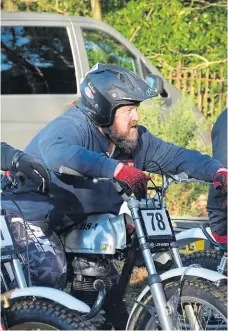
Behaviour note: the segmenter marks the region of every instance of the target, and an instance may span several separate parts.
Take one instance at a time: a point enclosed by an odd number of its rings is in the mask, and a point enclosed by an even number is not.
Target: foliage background
[[[199,149],[200,134],[202,131],[203,126],[202,121],[196,122],[192,109],[194,103],[188,96],[183,96],[177,103],[177,104],[171,107],[168,121],[165,121],[161,118],[167,118],[166,112],[166,108],[162,105],[159,100],[153,99],[152,112],[150,108],[140,108],[140,120],[154,135],[178,145],[191,149]],[[207,200],[208,189],[208,185],[196,184],[172,184],[169,188],[166,197],[168,208],[171,215],[177,215],[206,216],[206,212],[205,208]],[[205,154],[211,154],[211,147],[209,146],[201,145],[201,152]],[[153,179],[157,184],[161,184],[161,177],[154,174]]]
[[[203,73],[207,68],[219,74],[222,65],[227,75],[227,2],[222,0],[115,0],[1,0],[1,9],[8,11],[13,10],[57,13],[61,14],[86,16],[101,19],[110,24],[127,38],[160,69],[163,75],[167,76],[170,69],[178,65],[183,69],[201,69]],[[142,122],[155,134],[166,140],[191,148],[196,148],[197,134],[200,129],[200,123],[196,123],[191,113],[192,101],[185,97],[171,111],[169,121],[161,124],[158,113],[158,107],[154,104],[152,113],[142,109]],[[207,188],[202,185],[178,185],[173,188],[168,196],[172,214],[188,214],[195,215],[200,214],[204,206],[198,207],[196,201],[202,194],[206,200]],[[214,117],[207,120],[211,123],[214,122],[218,114]]]
[[[91,17],[98,16],[119,31],[127,38],[134,43],[136,47],[156,65],[165,75],[165,70],[170,67],[175,67],[179,62],[184,67],[200,66],[205,67],[209,65],[215,70],[219,70],[219,64],[227,62],[227,2],[215,0],[139,0],[62,0],[1,0],[1,6],[3,10],[16,10],[25,11],[48,12],[70,15],[79,15]],[[97,14],[97,7],[100,11],[100,15]]]

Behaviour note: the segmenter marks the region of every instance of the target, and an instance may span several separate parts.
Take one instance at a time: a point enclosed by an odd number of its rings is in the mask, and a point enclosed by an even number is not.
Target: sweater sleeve
[[[144,158],[144,169],[148,171],[156,172],[160,173],[159,166],[164,172],[173,174],[177,174],[183,172],[187,173],[191,177],[202,180],[211,182],[216,172],[222,165],[220,162],[212,158],[208,155],[204,155],[199,152],[195,150],[189,150],[171,143],[166,142],[154,136],[148,131],[146,131],[143,138],[146,146]]]
[[[42,135],[39,140],[39,147],[43,160],[52,171],[58,172],[61,165],[74,169],[86,176],[93,177],[105,177],[112,178],[116,167],[119,161],[108,158],[104,153],[97,153],[89,150],[85,147],[86,135],[88,135],[85,129],[79,124],[76,125],[75,122],[71,122],[66,118],[59,118],[50,123],[42,133]]]
[[[4,142],[1,142],[1,170],[12,170],[12,161],[14,154],[19,150],[17,150],[11,146]]]

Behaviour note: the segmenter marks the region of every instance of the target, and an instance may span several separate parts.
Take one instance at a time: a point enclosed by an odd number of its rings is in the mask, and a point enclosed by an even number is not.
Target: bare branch
[[[199,3],[207,5],[218,6],[218,7],[221,6],[227,5],[227,2],[225,1],[223,1],[215,3],[211,3],[207,1],[203,0],[194,0],[193,3]]]
[[[192,54],[182,54],[183,58],[184,57],[194,56],[200,58],[205,63],[201,63],[195,66],[189,67],[182,66],[181,69],[186,71],[191,70],[200,69],[208,67],[214,64],[226,63],[228,60],[227,58],[221,60],[215,61],[209,61],[205,58],[202,56],[198,54],[190,53]],[[164,54],[158,53],[146,57],[149,59],[154,59],[154,58],[161,63],[161,65],[168,67],[169,69],[173,69],[176,68],[171,66],[163,59]]]
[[[188,10],[193,11],[199,10],[203,10],[210,7],[227,8],[227,2],[225,1],[223,1],[215,3],[211,3],[204,0],[194,0],[193,3],[196,3],[203,4],[203,6],[199,7],[190,8],[192,7],[185,8]]]
[[[141,26],[137,26],[137,27],[132,35],[129,40],[131,42],[134,38],[138,32],[141,28]]]
[[[147,56],[148,59],[152,59],[156,58],[157,62],[158,60],[159,62],[162,66],[165,66],[170,69],[170,70],[176,68],[174,67],[173,67],[166,62],[163,57],[163,54],[161,54],[157,53],[159,54],[155,54],[152,56]]]
[[[130,38],[129,41],[132,41],[134,39],[138,32],[141,28],[141,26],[137,26],[137,27]],[[150,17],[152,13],[153,9],[152,7],[146,17],[146,19],[147,21]]]
[[[206,63],[208,66],[209,61],[204,57],[196,53],[194,53],[184,54],[180,52],[180,54],[184,57],[196,57],[200,59]]]
[[[204,64],[199,64],[194,67],[192,67],[190,68],[194,70],[196,69],[200,69],[205,68],[210,66],[210,65],[223,63],[228,62],[228,61],[227,57],[226,59],[215,61],[208,62]],[[182,67],[182,69],[185,69],[185,67]]]
[[[185,54],[181,52],[174,49],[171,49],[169,50],[175,53],[181,54],[182,57],[194,57],[198,58],[207,64],[210,62],[204,57],[196,53],[193,53]]]

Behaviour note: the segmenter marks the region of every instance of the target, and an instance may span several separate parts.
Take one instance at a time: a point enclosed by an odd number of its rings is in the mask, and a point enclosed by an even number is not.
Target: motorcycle
[[[57,233],[63,244],[68,264],[68,285],[67,289],[71,295],[83,300],[90,307],[90,311],[86,316],[97,329],[106,329],[147,330],[179,330],[183,329],[203,330],[227,327],[226,295],[225,284],[227,278],[223,275],[216,272],[195,266],[183,267],[171,221],[165,203],[165,182],[162,187],[153,186],[152,189],[156,191],[155,196],[140,201],[130,194],[128,188],[124,187],[114,180],[106,178],[88,179],[95,182],[110,181],[127,204],[130,211],[134,226],[129,232],[129,217],[124,214],[119,215],[107,214],[88,215],[77,224],[71,226]],[[137,259],[142,259],[148,273],[148,285],[137,298],[129,316],[123,306],[125,294],[134,267]],[[156,263],[165,259],[170,252],[176,267],[159,275],[156,268]],[[59,173],[75,176],[82,176],[72,169],[63,166],[59,168]],[[125,261],[120,275],[116,273],[115,264],[119,261]]]
[[[98,274],[98,263],[103,257],[103,266],[108,265],[115,260],[125,260],[124,265],[118,282],[107,289],[107,294],[101,294],[106,315],[106,319],[103,327],[126,328],[127,330],[142,329],[153,330],[159,328],[166,330],[183,329],[181,328],[202,329],[216,327],[216,322],[226,328],[227,322],[225,303],[226,299],[223,284],[227,278],[219,273],[202,268],[190,267],[183,267],[179,253],[175,236],[168,212],[166,208],[164,196],[167,188],[164,181],[162,188],[155,186],[151,188],[156,191],[155,196],[140,201],[133,197],[120,184],[113,180],[105,178],[92,179],[94,182],[103,181],[111,181],[120,195],[127,204],[131,214],[135,229],[130,236],[127,231],[128,225],[124,214],[115,216],[110,214],[91,215],[84,221],[61,234],[61,239],[65,247],[66,254],[70,253],[74,256],[72,261],[75,277],[75,283],[81,282],[81,288],[86,284],[90,283],[99,277],[104,283],[105,279],[100,278],[105,274]],[[148,285],[138,297],[125,326],[121,325],[121,320],[119,312],[133,268],[137,258],[141,255],[148,272]],[[174,262],[177,268],[158,275],[155,264],[156,258],[152,254],[157,253],[157,260],[167,253],[167,250],[171,252]],[[69,168],[61,167],[59,173],[78,176],[80,174]],[[216,298],[215,291],[220,293]],[[216,286],[217,281],[220,285]]]
[[[93,330],[91,323],[83,318],[82,314],[90,314],[90,306],[66,293],[54,288],[33,286],[26,281],[21,263],[11,230],[8,217],[5,215],[4,210],[1,210],[1,299],[1,330],[42,330]],[[8,286],[13,282],[14,288]],[[27,258],[29,261],[29,256],[27,253]]]
[[[210,227],[208,223],[205,223],[200,226],[185,230],[180,232],[176,234],[176,239],[179,245],[179,249],[183,249],[188,245],[194,242],[201,240],[207,240],[210,244],[213,249],[206,250],[195,252],[191,254],[186,254],[183,256],[181,256],[183,265],[186,266],[193,264],[197,264],[203,267],[208,269],[217,271],[222,274],[227,275],[227,266],[228,268],[227,259],[228,261],[227,253],[214,239],[212,235]],[[180,174],[169,178],[169,185],[173,182],[185,183],[196,182],[206,184],[210,184],[206,182],[193,179],[189,179],[185,172]]]
[[[222,248],[220,244],[215,241],[212,235],[211,230],[209,224],[205,222],[201,225],[184,230],[175,234],[179,249],[184,249],[186,246],[191,244],[191,243],[203,240],[208,241],[213,249],[209,249],[195,252],[188,254],[181,254],[181,258],[183,266],[188,266],[194,264],[200,265],[205,268],[216,271],[227,276],[228,260],[227,252]],[[190,178],[184,173],[179,173],[181,174],[169,176],[164,184],[165,192],[172,183],[195,183],[210,184],[210,183]],[[170,253],[167,253],[165,256],[163,253],[162,257],[159,257],[158,254],[154,254],[154,259],[161,264],[157,267],[162,271],[166,271],[171,268],[175,267],[172,261],[172,257]],[[120,207],[120,213],[127,213],[130,217],[130,211],[127,206],[126,202]]]

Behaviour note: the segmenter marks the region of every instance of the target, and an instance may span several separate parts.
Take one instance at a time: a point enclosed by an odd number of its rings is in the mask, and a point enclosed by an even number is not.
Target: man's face
[[[139,115],[137,109],[138,105],[130,105],[128,106],[122,106],[117,109],[115,114],[114,121],[110,129],[111,133],[110,137],[113,142],[119,147],[124,149],[126,152],[130,152],[130,150],[135,148],[137,144],[138,134],[138,129]]]

